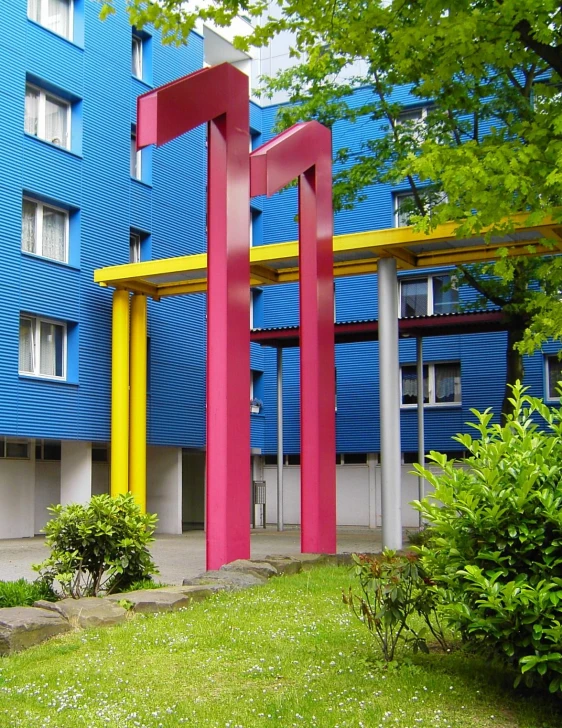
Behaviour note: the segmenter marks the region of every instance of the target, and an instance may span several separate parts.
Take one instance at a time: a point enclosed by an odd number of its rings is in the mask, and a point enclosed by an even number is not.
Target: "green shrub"
[[[142,514],[132,495],[127,494],[112,498],[108,495],[94,496],[87,505],[71,504],[66,506],[56,505],[48,509],[56,516],[45,526],[46,540],[51,549],[51,557],[33,567],[45,583],[51,586],[55,580],[59,583],[64,595],[76,598],[83,596],[96,596],[103,592],[109,593],[125,588],[133,582],[149,577],[158,571],[148,551],[148,544],[152,542],[157,519],[154,515]]]
[[[427,576],[415,553],[400,554],[388,549],[378,556],[359,555],[353,554],[355,565],[355,573],[359,580],[361,593],[356,595],[351,587],[343,596],[344,601],[371,632],[381,650],[383,660],[388,663],[394,660],[396,650],[400,642],[412,645],[415,652],[421,650],[427,652],[426,638],[429,630],[442,646],[446,647],[445,641],[435,610],[436,603],[431,588],[432,582]],[[425,622],[425,627],[416,630],[412,625],[412,617],[416,614],[422,616]]]
[[[0,581],[0,608],[23,606],[31,606],[34,602],[39,600],[56,601],[57,596],[51,587],[39,579],[31,583],[23,578],[15,581]]]
[[[439,595],[446,607],[448,617],[468,641],[490,648],[519,669],[521,678],[529,685],[539,680],[546,680],[552,693],[562,689],[562,410],[549,408],[540,400],[526,395],[519,382],[513,389],[514,412],[503,425],[493,424],[490,409],[481,414],[475,411],[477,440],[467,434],[454,437],[471,455],[458,464],[442,455],[432,452],[430,457],[441,469],[440,474],[415,466],[434,488],[434,493],[415,506],[432,527],[432,540],[419,549],[424,566],[437,582]]]

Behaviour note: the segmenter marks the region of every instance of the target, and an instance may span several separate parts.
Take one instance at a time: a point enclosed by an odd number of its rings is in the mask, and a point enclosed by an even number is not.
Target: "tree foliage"
[[[342,122],[360,125],[361,142],[335,149],[334,209],[350,209],[363,199],[370,185],[408,183],[413,197],[405,204],[414,225],[426,231],[445,221],[455,221],[458,237],[484,235],[491,246],[502,240],[508,245],[516,214],[527,213],[527,225],[536,225],[551,216],[560,221],[558,206],[562,197],[562,9],[558,0],[323,0],[276,0],[275,11],[263,0],[212,0],[202,8],[177,0],[129,0],[130,21],[140,27],[149,22],[162,31],[165,42],[185,42],[198,18],[227,26],[238,13],[258,20],[253,35],[236,41],[240,48],[264,45],[281,32],[289,34],[294,65],[266,80],[265,93],[285,91],[293,103],[279,108],[278,124],[281,129],[299,120],[315,118],[332,127]],[[509,256],[505,246],[497,265],[463,267],[460,282],[472,284],[486,300],[501,305],[515,333],[509,342],[530,353],[551,336],[562,338],[562,312],[558,293],[562,286],[562,269],[557,257],[530,260]],[[508,353],[508,371],[515,373],[512,382],[522,374],[522,358]],[[423,118],[401,115],[405,106],[423,108]]]

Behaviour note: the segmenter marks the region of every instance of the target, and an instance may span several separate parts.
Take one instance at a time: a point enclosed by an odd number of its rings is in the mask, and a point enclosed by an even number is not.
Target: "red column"
[[[298,176],[299,182],[300,345],[301,354],[301,550],[306,553],[332,553],[336,550],[335,396],[334,328],[333,315],[333,286],[331,136],[329,130],[316,121],[295,125],[251,154],[251,195],[272,194]]]
[[[250,385],[249,326],[249,93],[247,76],[230,65],[223,64],[196,72],[139,97],[137,140],[139,148],[154,143],[160,146],[205,122],[209,122],[208,197],[208,310],[207,355],[207,508],[206,525],[207,569],[215,569],[230,561],[250,557],[250,533],[248,516],[250,505],[250,425],[249,398]]]

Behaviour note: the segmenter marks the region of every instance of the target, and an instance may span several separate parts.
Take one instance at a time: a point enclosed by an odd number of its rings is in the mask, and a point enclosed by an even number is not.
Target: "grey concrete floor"
[[[158,535],[151,548],[156,563],[161,571],[158,580],[170,584],[180,584],[184,578],[195,576],[205,570],[205,534],[201,531],[189,531],[180,536]],[[41,561],[49,555],[44,537],[36,537],[28,539],[0,540],[0,580],[15,580],[19,578],[35,579],[37,575],[30,566]],[[258,559],[272,554],[295,555],[300,554],[300,530],[293,528],[278,533],[273,526],[268,528],[252,531],[251,540],[251,556]],[[348,528],[339,528],[337,534],[338,552],[356,552],[376,551],[380,549],[381,539],[380,529],[375,530]]]

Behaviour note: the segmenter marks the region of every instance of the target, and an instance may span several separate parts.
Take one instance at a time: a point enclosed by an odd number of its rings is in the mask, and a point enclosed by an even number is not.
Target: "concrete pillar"
[[[370,452],[367,456],[369,492],[369,528],[376,528],[377,524],[376,490],[376,469],[377,461],[376,454]]]
[[[425,448],[424,425],[424,411],[423,362],[423,340],[420,335],[416,340],[416,355],[418,388],[417,393],[417,414],[418,436],[418,462],[423,468],[425,464]],[[424,490],[425,482],[422,476],[418,476],[418,499],[422,500],[424,496]],[[423,522],[421,513],[419,513],[419,527],[422,528]]]
[[[400,376],[398,350],[398,287],[396,261],[392,258],[380,258],[378,266],[379,352],[380,384],[380,412],[382,496],[382,539],[383,547],[394,549],[402,549],[401,498],[401,454],[400,431]]]
[[[61,441],[61,478],[60,501],[62,505],[73,503],[85,504],[90,500],[92,492],[92,449],[91,442],[79,441]]]
[[[280,346],[276,351],[277,357],[276,361],[277,363],[277,531],[284,531],[283,505],[283,367],[282,363],[283,359],[283,350]]]
[[[145,295],[134,294],[132,298],[130,320],[130,336],[131,340],[130,357],[130,431],[129,474],[129,489],[140,508],[142,513],[146,513],[146,458],[147,436],[147,300]]]
[[[147,512],[156,513],[158,517],[157,533],[170,534],[182,534],[182,449],[178,447],[167,447],[153,446],[148,448],[147,457]]]
[[[111,416],[111,497],[127,493],[129,488],[129,341],[130,331],[129,308],[129,292],[116,289],[113,294],[112,339],[112,383]]]

